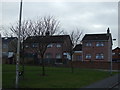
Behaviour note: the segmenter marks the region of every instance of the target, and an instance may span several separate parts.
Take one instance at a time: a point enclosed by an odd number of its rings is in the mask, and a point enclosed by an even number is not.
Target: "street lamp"
[[[19,68],[20,54],[20,34],[21,28],[21,24],[22,10],[22,0],[21,0],[20,4],[20,8],[19,21],[19,26],[18,37],[17,50],[17,54],[16,59],[17,57],[16,64],[16,88],[18,88],[19,76]]]
[[[112,58],[111,56],[111,60],[110,64],[111,62],[110,67],[110,75],[112,75]],[[116,39],[111,39],[114,41],[116,41]],[[112,55],[112,54],[111,53],[111,55]]]

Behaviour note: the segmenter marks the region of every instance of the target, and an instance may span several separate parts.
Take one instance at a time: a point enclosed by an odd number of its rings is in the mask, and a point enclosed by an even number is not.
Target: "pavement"
[[[103,80],[101,80],[90,85],[83,88],[118,88],[120,90],[120,74],[116,74],[116,75],[111,76]]]

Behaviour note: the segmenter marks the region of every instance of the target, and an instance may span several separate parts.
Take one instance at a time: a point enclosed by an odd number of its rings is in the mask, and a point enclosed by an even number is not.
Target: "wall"
[[[96,47],[96,41],[92,41],[91,43],[92,43],[92,46],[85,46],[85,42],[84,41],[82,46],[82,50],[83,50],[83,60],[86,60],[87,61],[87,59],[85,57],[86,54],[91,54],[92,55],[92,58],[91,59],[93,61],[95,60],[95,61],[99,61],[99,60],[96,60],[96,55],[97,53],[103,53],[104,54],[104,59],[102,61],[109,61],[108,57],[110,57],[108,56],[108,42],[107,41],[103,41],[104,42],[104,46],[102,47],[102,46],[101,47]],[[90,61],[88,60],[88,61]]]
[[[88,68],[101,69],[106,69],[110,70],[110,62],[100,62],[96,61],[92,62],[87,61],[83,62],[77,61],[73,61],[73,67],[80,68]],[[120,62],[113,62],[112,68],[114,69],[112,70],[120,70]],[[71,65],[69,61],[69,67]]]

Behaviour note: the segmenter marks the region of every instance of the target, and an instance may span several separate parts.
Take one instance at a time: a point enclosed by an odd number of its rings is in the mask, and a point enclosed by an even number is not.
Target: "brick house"
[[[73,61],[83,61],[82,54],[83,54],[82,51],[82,44],[77,44],[73,50],[74,51],[73,56]]]
[[[64,63],[67,61],[64,61],[70,59],[70,55],[69,53],[72,47],[72,43],[70,38],[69,35],[56,35],[52,36],[46,36],[48,37],[44,36],[35,36],[29,37],[26,39],[25,46],[25,52],[27,55],[30,54],[31,54],[31,55],[36,53],[35,49],[36,50],[39,50],[35,48],[38,48],[38,42],[43,43],[48,43],[47,48],[44,54],[44,58],[47,64],[48,63],[57,63],[55,64],[60,63]],[[31,52],[30,48],[28,47],[32,47],[32,50],[35,52]],[[36,57],[40,58],[39,54],[38,56],[37,54]],[[39,37],[39,41],[38,39]]]
[[[120,63],[120,48],[118,47],[116,47],[116,48],[112,50],[112,60],[115,61],[119,61]]]
[[[107,62],[112,60],[112,37],[109,29],[108,27],[107,33],[103,34],[87,34],[83,37],[82,41],[83,45],[82,43],[83,56],[83,60],[86,61],[105,61]]]
[[[3,63],[10,63],[8,60],[9,57],[13,57],[13,55],[15,55],[17,48],[17,37],[2,37],[2,53]],[[12,62],[13,62],[13,61],[12,60]]]

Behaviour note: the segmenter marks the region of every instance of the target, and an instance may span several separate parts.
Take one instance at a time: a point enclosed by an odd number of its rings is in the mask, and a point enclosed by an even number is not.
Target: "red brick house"
[[[83,61],[82,54],[83,54],[82,51],[82,44],[77,44],[73,50],[74,51],[73,56],[73,61]]]
[[[44,36],[37,36],[29,37],[25,40],[30,42],[26,42],[25,45],[25,52],[28,54],[35,54],[36,52],[37,51],[33,52],[30,52],[32,51],[28,48],[31,47],[32,47],[33,50],[35,50],[35,48],[38,48],[37,44],[38,42],[43,43],[49,43],[47,46],[47,48],[44,55],[44,60],[45,58],[46,63],[57,63],[55,64],[60,63],[64,63],[67,61],[64,61],[70,59],[70,55],[69,53],[72,47],[72,43],[70,38],[69,35],[55,35],[53,36],[46,36],[48,37]],[[38,54],[37,56],[40,58],[40,57]],[[38,39],[39,37],[39,41]]]
[[[120,63],[120,48],[118,47],[112,50],[112,60],[115,61],[119,61]]]
[[[107,62],[112,60],[112,38],[111,34],[109,30],[109,29],[108,27],[107,33],[103,34],[87,34],[83,37],[82,41],[83,45],[82,43],[83,58],[84,61],[107,61]]]

